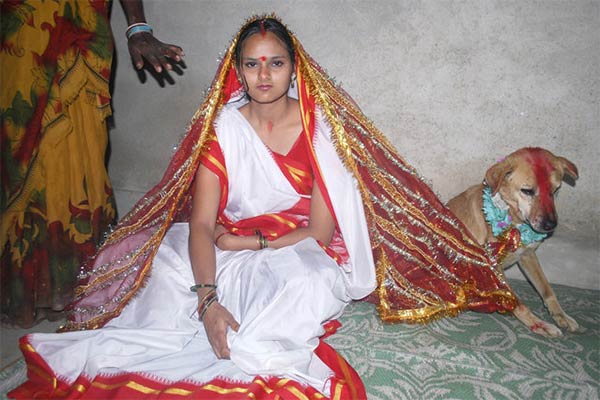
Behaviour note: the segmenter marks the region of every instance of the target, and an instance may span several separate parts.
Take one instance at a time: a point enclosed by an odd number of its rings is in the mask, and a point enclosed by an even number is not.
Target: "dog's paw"
[[[553,324],[541,320],[537,322],[529,325],[530,330],[535,333],[541,335],[545,337],[552,338],[560,337],[563,335],[561,330]]]
[[[572,318],[566,314],[562,313],[563,314],[551,315],[559,327],[566,329],[570,332],[580,332],[584,329]]]
[[[549,338],[554,338],[562,336],[562,331],[558,327],[551,323],[546,322],[542,320],[534,314],[531,311],[528,307],[523,304],[519,304],[513,312],[515,316],[529,328],[533,332]]]

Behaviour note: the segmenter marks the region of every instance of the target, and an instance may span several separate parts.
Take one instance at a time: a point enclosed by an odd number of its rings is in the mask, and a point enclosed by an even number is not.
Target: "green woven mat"
[[[424,325],[411,325],[405,324],[385,325],[376,317],[374,305],[366,303],[352,303],[341,319],[343,326],[335,335],[326,340],[348,359],[364,380],[370,400],[432,399],[518,399],[598,399],[600,372],[600,291],[586,290],[563,286],[553,285],[564,310],[585,328],[585,332],[576,334],[566,333],[562,338],[548,339],[532,333],[511,315],[464,313],[455,318],[448,318]],[[25,363],[21,360],[0,372],[0,392],[2,396],[25,379]],[[524,301],[543,319],[551,320],[537,295],[525,281],[511,281],[511,285]]]
[[[455,318],[448,318],[424,325],[395,324],[391,325],[383,324],[375,314],[375,306],[365,303],[354,303],[349,306],[341,320],[343,327],[328,340],[355,368],[365,383],[369,399],[426,399],[516,399],[597,399],[599,390],[600,328],[600,291],[553,285],[563,309],[586,330],[582,333],[565,333],[562,338],[548,339],[531,332],[511,315],[466,312]],[[521,298],[541,319],[551,320],[540,299],[527,282],[511,280],[511,285]]]
[[[6,399],[6,393],[13,389],[26,380],[26,367],[24,359],[21,359],[7,366],[0,371],[0,399]]]

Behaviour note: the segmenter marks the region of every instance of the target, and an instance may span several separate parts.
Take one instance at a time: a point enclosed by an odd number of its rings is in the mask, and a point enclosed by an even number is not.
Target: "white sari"
[[[197,296],[188,289],[194,282],[188,251],[188,224],[174,224],[165,235],[154,261],[146,285],[118,316],[101,329],[53,334],[31,334],[28,341],[61,380],[71,384],[82,374],[92,381],[95,376],[133,372],[154,380],[205,383],[217,377],[229,381],[250,382],[256,375],[288,377],[326,393],[332,372],[313,352],[324,332],[323,323],[339,317],[350,300],[364,297],[375,288],[375,272],[362,204],[355,182],[339,160],[330,141],[328,126],[322,119],[318,119],[314,148],[349,256],[349,261],[340,267],[311,237],[283,249],[248,250],[233,252],[216,249],[218,297],[221,304],[228,309],[240,324],[238,332],[228,331],[231,360],[217,360],[196,312]],[[214,126],[226,163],[229,189],[225,215],[233,221],[286,210],[293,206],[300,198],[283,174],[269,151],[236,108],[230,105],[224,107]]]

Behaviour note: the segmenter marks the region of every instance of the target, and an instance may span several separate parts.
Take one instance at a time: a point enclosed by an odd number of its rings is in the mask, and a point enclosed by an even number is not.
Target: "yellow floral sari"
[[[110,114],[109,79],[113,48],[108,16],[109,1],[92,1],[65,0],[61,1],[5,1],[1,3],[2,25],[0,43],[2,93],[0,97],[2,155],[1,238],[1,309],[3,319],[27,327],[35,322],[38,308],[62,309],[70,300],[80,264],[92,254],[107,227],[116,218],[113,197],[105,166],[107,139],[105,120]]]

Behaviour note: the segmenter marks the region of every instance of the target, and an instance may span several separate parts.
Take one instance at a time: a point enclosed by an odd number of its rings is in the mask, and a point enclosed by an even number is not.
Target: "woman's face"
[[[273,103],[285,97],[289,87],[293,70],[293,65],[288,52],[283,43],[271,31],[264,34],[258,33],[247,38],[243,44],[241,55],[240,71],[246,84],[248,94],[252,100],[258,103],[265,104]]]

